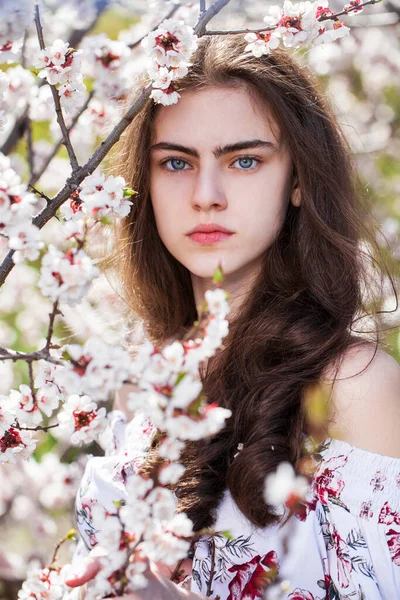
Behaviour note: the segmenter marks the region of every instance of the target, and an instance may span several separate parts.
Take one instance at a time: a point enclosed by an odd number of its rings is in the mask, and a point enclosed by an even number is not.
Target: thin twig
[[[158,29],[162,22],[167,19],[171,18],[175,13],[181,6],[179,3],[174,5],[165,17],[147,33],[140,38],[134,42],[128,45],[129,48],[132,49],[138,46],[144,38],[146,38],[148,34],[149,33]]]
[[[49,197],[41,191],[37,189],[30,183],[28,183],[28,187],[31,188],[34,193],[44,199],[48,203],[52,202],[51,201]]]
[[[59,304],[59,300],[56,300],[53,305],[53,307],[52,311],[49,315],[49,324],[48,333],[47,335],[45,347],[42,349],[49,351],[50,349],[52,334],[53,336],[55,318],[57,314],[61,314],[58,308]]]
[[[33,367],[32,362],[28,362],[29,380],[32,396],[36,400],[34,388],[34,384]]]
[[[267,26],[265,27],[255,28],[251,28],[232,30],[206,30],[203,35],[213,36],[211,35],[220,35],[237,34],[258,33],[276,30],[276,26]],[[359,9],[366,6],[375,4],[381,0],[367,0],[367,1],[357,6],[351,7],[350,9],[341,11],[332,15],[322,16],[317,19],[320,23],[327,20],[336,20],[339,16],[346,15]]]
[[[71,538],[71,533],[76,533],[75,530],[71,530],[68,534],[61,539],[56,546],[50,565],[54,565],[54,563],[56,563],[58,555],[60,548],[65,542],[70,540]]]
[[[28,431],[42,431],[46,432],[50,429],[54,428],[59,427],[59,423],[51,425],[43,426],[39,425],[35,427],[26,427],[17,425],[15,428],[19,430]]]
[[[216,0],[204,13],[200,15],[197,23],[194,29],[195,34],[199,36],[199,37],[203,36],[206,30],[206,27],[210,20],[218,14],[225,6],[229,4],[230,0]]]
[[[72,170],[73,173],[79,169],[79,165],[71,143],[63,115],[59,96],[57,88],[53,85],[49,84],[53,97],[57,119],[69,157]],[[35,18],[34,18],[36,26],[39,44],[42,51],[45,47],[42,26],[40,20],[39,6],[37,3],[35,6]]]
[[[94,171],[111,149],[118,141],[122,134],[132,121],[149,97],[153,85],[150,82],[145,88],[126,113],[118,124],[114,128],[108,136],[100,145],[86,164],[73,173],[67,180],[64,186],[45,208],[31,221],[40,229],[54,216],[59,208],[79,186],[82,181],[90,174]],[[199,19],[194,29],[194,33],[201,37],[209,21],[231,1],[229,0],[216,0],[211,6]],[[13,270],[14,264],[12,257],[15,250],[10,250],[0,266],[0,287],[4,282],[8,275]]]
[[[259,33],[273,30],[277,27],[273,26],[266,26],[258,28],[253,29],[251,28],[232,30],[206,30],[203,35],[210,36],[218,35],[241,34],[246,34],[251,32],[255,33]]]
[[[31,177],[34,171],[34,154],[33,145],[32,126],[32,122],[29,116],[27,116],[27,150],[29,170],[30,175]],[[28,112],[29,110],[29,103],[28,105]]]
[[[31,362],[35,361],[44,360],[51,363],[59,365],[64,365],[63,361],[61,361],[53,357],[47,352],[44,350],[28,353],[10,350],[0,346],[0,361],[7,360],[11,360],[15,362],[19,360],[22,360],[26,362]]]
[[[29,185],[34,185],[42,176],[48,167],[50,163],[56,155],[63,143],[61,138],[54,146],[51,152],[47,157],[44,162],[39,172],[33,174],[30,180]],[[89,94],[84,104],[79,111],[74,117],[70,126],[68,129],[68,135],[76,124],[80,117],[86,110],[94,94],[94,89]]]
[[[359,4],[361,5],[356,5],[347,10],[343,10],[337,13],[323,17],[321,17],[318,19],[321,23],[322,22],[326,20],[334,20],[338,17],[341,16],[346,15],[352,12],[357,11],[361,8],[362,8],[369,5],[373,5],[382,0],[367,0],[366,2]]]

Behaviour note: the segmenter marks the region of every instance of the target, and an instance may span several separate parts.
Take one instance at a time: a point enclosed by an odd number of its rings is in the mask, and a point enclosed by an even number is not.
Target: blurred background
[[[400,0],[365,7],[364,12],[344,18],[352,34],[334,43],[296,51],[296,55],[314,71],[334,108],[354,154],[368,201],[380,226],[379,240],[384,254],[391,262],[396,288],[400,270]],[[171,12],[191,25],[197,21],[199,2],[176,4],[159,0],[81,0],[40,0],[46,46],[59,38],[84,51],[83,71],[90,96],[87,109],[73,126],[71,138],[80,163],[85,162],[119,119],[132,82],[144,68],[145,55],[137,41]],[[14,600],[29,565],[48,563],[56,543],[74,525],[73,502],[87,454],[101,453],[97,443],[82,449],[69,446],[68,440],[57,437],[54,430],[41,436],[33,461],[0,466],[0,600]],[[22,179],[49,195],[56,193],[63,185],[70,172],[67,153],[61,144],[50,91],[48,85],[39,85],[32,64],[39,44],[32,24],[22,39],[0,53],[1,69],[7,72],[10,82],[5,94],[7,123],[0,133],[0,147]],[[52,305],[37,289],[39,261],[16,265],[0,292],[0,346],[31,353],[42,346],[47,333],[48,317]],[[116,285],[101,276],[96,280],[87,298],[75,308],[63,307],[63,317],[56,323],[54,343],[82,343],[94,334],[110,342],[130,339],[132,327]],[[260,27],[271,3],[257,0],[233,0],[209,25],[209,29],[230,29]],[[399,311],[388,279],[385,283],[386,296],[383,302],[380,326],[385,329],[389,352],[400,362]],[[0,394],[8,395],[10,389],[27,382],[27,367],[24,362],[0,361]],[[91,241],[91,252],[101,256],[110,233],[106,229]],[[57,244],[58,221],[54,218],[43,230],[43,240]],[[72,542],[63,549],[63,558],[67,561],[74,548]],[[344,6],[336,0],[329,5],[336,12]]]

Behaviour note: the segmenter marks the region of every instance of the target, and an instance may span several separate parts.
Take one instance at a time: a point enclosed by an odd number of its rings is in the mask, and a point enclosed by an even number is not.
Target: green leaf
[[[222,268],[219,266],[215,269],[213,277],[213,282],[215,285],[219,285],[223,283],[224,279],[224,274],[223,276]]]
[[[129,187],[125,187],[123,191],[123,196],[126,197],[130,197],[134,195],[138,194],[138,192]]]

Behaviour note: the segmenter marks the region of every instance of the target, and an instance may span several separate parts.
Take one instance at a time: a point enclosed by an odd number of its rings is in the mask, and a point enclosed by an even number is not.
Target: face
[[[232,277],[238,280],[252,273],[256,273],[265,252],[276,238],[284,222],[289,199],[287,194],[292,165],[288,151],[279,142],[278,126],[264,115],[247,91],[240,89],[208,88],[197,92],[184,92],[176,105],[160,107],[155,119],[151,152],[150,191],[158,232],[164,244],[173,256],[189,270],[194,278],[211,279],[217,266],[221,264],[226,278]],[[188,235],[198,225],[206,225],[215,233],[200,232]]]

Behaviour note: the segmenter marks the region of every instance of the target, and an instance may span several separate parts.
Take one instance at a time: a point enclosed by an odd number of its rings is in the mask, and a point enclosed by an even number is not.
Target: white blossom
[[[99,275],[99,271],[85,251],[81,249],[73,248],[64,253],[53,245],[51,243],[47,252],[43,257],[41,266],[40,277],[38,284],[44,296],[50,297],[52,301],[59,300],[73,306],[81,301],[83,297],[87,293],[92,279]]]
[[[31,424],[36,425],[42,422],[43,416],[40,411],[35,397],[33,396],[31,388],[25,384],[21,384],[18,390],[12,389],[9,395],[9,399],[12,410],[18,419],[24,424]]]
[[[197,47],[197,36],[194,34],[193,29],[182,21],[175,21],[171,19],[165,19],[156,30],[149,33],[147,37],[143,39],[141,43],[142,47],[146,49],[150,58],[160,66],[173,67],[177,67],[183,62],[189,62],[191,56]]]
[[[11,404],[8,396],[0,395],[0,436],[3,436],[6,430],[8,430],[15,420],[15,413]]]
[[[8,244],[10,249],[15,250],[13,257],[13,261],[17,264],[21,262],[26,258],[33,261],[39,257],[39,250],[44,247],[44,243],[41,239],[41,236],[39,228],[29,221],[24,222],[18,222],[11,224],[7,227],[7,232],[9,240]]]
[[[292,498],[303,499],[306,495],[309,489],[309,485],[306,478],[302,476],[296,475],[292,465],[288,462],[283,462],[278,465],[276,472],[267,475],[265,483],[264,496],[267,503],[276,506],[286,502]]]
[[[75,51],[69,47],[69,42],[64,42],[60,39],[56,39],[51,46],[48,46],[38,52],[35,63],[35,65],[39,70],[38,74],[40,78],[46,79],[48,83],[52,85],[63,84],[74,81],[77,77],[81,81],[81,75],[80,70],[81,64],[82,50]]]
[[[181,464],[177,463],[172,463],[160,469],[159,476],[159,480],[162,485],[176,484],[181,477],[185,471],[185,467]]]
[[[8,0],[0,0],[0,7],[1,16],[0,25],[0,52],[2,53],[8,51],[11,42],[23,37],[25,30],[31,22],[33,17],[33,0],[18,0],[18,2],[11,2]],[[0,54],[1,58],[1,62],[4,62],[4,57]]]
[[[62,598],[64,590],[63,588],[62,581],[57,571],[45,568],[43,569],[36,569],[28,573],[28,578],[24,582],[21,589],[18,593],[18,600],[32,600],[33,597],[36,600],[58,600]]]
[[[169,460],[178,460],[184,447],[184,443],[176,439],[167,438],[160,444],[159,451],[160,456]]]
[[[145,562],[141,561],[135,561],[128,566],[125,573],[128,580],[128,591],[134,591],[140,589],[144,589],[147,584],[147,580],[144,574],[146,570],[147,566]]]
[[[76,445],[86,444],[96,439],[104,430],[107,423],[106,416],[106,411],[104,407],[99,409],[89,396],[79,396],[75,394],[68,397],[70,398],[64,403],[61,410],[57,416],[61,429],[71,436],[71,444]]]
[[[270,33],[259,34],[252,32],[245,35],[244,38],[249,44],[245,47],[245,51],[251,52],[255,57],[260,57],[269,53],[280,45],[280,38],[279,34],[274,31]]]
[[[15,463],[17,458],[27,459],[30,458],[36,447],[36,440],[34,440],[30,431],[19,430],[15,428],[11,427],[0,437],[0,463],[5,462],[11,462]]]

